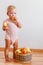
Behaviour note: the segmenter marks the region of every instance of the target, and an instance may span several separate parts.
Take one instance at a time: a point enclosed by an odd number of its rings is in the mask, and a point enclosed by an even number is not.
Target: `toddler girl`
[[[4,19],[3,26],[4,27],[2,27],[6,34],[5,37],[5,53],[4,51],[5,57],[6,62],[7,61],[11,61],[11,58],[9,58],[9,53],[10,45],[13,44],[13,58],[15,58],[15,51],[17,50],[18,46],[18,28],[21,28],[22,26],[20,22],[18,20],[16,16],[16,7],[12,5],[11,5],[9,6],[8,6],[7,10],[7,14],[9,18],[8,17],[5,21]]]

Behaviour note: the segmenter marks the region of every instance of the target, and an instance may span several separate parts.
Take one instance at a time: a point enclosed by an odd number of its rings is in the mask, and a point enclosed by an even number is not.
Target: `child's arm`
[[[22,24],[19,22],[17,18],[16,19],[16,24],[18,28],[22,28]]]
[[[22,28],[22,24],[19,22],[17,22],[17,27]]]

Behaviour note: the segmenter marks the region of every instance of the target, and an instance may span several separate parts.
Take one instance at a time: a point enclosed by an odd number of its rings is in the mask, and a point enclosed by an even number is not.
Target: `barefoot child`
[[[7,61],[11,61],[11,58],[9,58],[9,53],[10,45],[13,44],[13,58],[15,58],[15,51],[17,50],[18,46],[18,28],[21,28],[23,26],[21,24],[18,20],[16,16],[16,7],[12,5],[8,6],[7,10],[7,14],[9,18],[8,18],[5,20],[4,20],[2,29],[4,30],[6,34],[5,37],[5,53],[4,51],[5,57],[6,62]]]

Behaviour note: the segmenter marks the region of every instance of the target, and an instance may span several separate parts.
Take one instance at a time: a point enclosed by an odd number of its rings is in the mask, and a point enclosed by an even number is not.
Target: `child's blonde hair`
[[[12,9],[16,9],[16,7],[12,5],[9,5],[7,9],[7,15],[8,13],[8,12],[12,10]]]

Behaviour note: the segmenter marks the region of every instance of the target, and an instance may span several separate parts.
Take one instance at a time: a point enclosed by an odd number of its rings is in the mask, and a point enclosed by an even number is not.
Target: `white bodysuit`
[[[16,25],[9,19],[5,20],[5,22],[6,22],[9,29],[10,30],[6,31],[5,39],[13,41],[11,42],[14,43],[18,38],[18,29]]]

